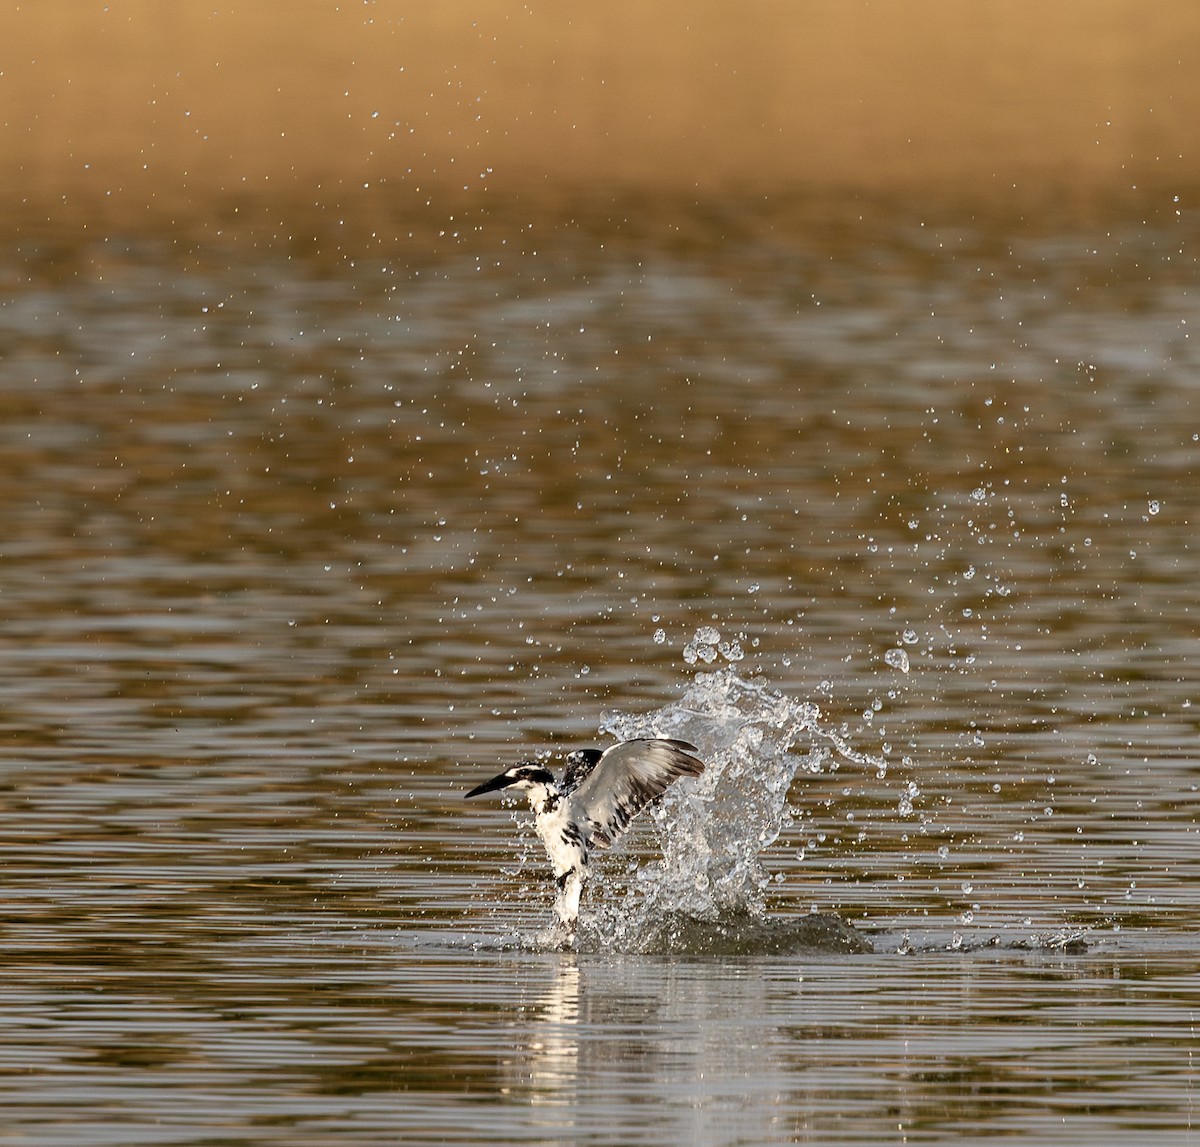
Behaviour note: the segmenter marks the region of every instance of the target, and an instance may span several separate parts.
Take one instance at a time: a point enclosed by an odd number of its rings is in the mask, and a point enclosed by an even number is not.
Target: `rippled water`
[[[0,569],[4,896],[0,1100],[12,1143],[852,1142],[1192,1140],[1198,915],[1195,529],[1200,443],[1193,218],[1172,212],[1067,225],[919,218],[895,210],[796,205],[783,212],[529,213],[305,238],[249,229],[9,243],[0,262]],[[465,789],[523,755],[651,731],[687,736],[711,762],[702,784],[675,789],[589,887],[577,952],[541,947],[553,892],[525,814],[461,801]],[[842,914],[875,948],[857,956],[794,940],[809,911]],[[718,925],[697,933],[670,915],[682,906]]]

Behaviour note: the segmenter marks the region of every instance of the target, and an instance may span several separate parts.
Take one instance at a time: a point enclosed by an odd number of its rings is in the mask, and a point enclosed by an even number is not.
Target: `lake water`
[[[832,1143],[1195,1143],[1200,890],[1196,533],[1200,480],[1197,217],[1173,203],[1056,223],[799,202],[767,209],[637,205],[523,209],[314,231],[242,225],[9,238],[0,257],[0,559],[3,863],[0,1100],[6,1144]],[[647,732],[688,737],[710,764],[704,779],[676,786],[589,886],[576,948],[545,943],[553,889],[526,814],[462,793],[518,758]],[[852,955],[803,932],[810,911],[841,914],[875,950]]]

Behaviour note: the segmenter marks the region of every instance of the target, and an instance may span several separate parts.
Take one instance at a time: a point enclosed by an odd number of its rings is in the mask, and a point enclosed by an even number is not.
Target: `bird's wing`
[[[569,794],[579,787],[592,772],[603,756],[601,751],[593,749],[583,749],[570,752],[565,759],[565,771],[560,786],[560,790],[564,795]]]
[[[607,749],[570,796],[580,818],[586,822],[590,846],[605,849],[626,829],[635,815],[680,777],[700,775],[705,765],[694,755],[696,747],[684,741],[666,739],[639,739],[622,742]]]

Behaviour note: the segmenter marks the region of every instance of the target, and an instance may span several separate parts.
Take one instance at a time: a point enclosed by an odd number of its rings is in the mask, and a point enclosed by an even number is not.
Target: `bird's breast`
[[[536,829],[546,849],[557,877],[583,864],[586,853],[586,841],[582,828],[567,813],[565,802],[560,802],[557,806],[537,816]]]

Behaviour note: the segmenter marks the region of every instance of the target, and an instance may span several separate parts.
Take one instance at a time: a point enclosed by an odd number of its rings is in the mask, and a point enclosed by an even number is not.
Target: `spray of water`
[[[596,926],[609,942],[628,949],[661,945],[664,921],[719,924],[733,921],[742,932],[766,920],[765,891],[771,880],[762,855],[792,822],[787,792],[798,773],[832,771],[844,760],[884,773],[884,760],[854,751],[837,731],[823,725],[817,705],[797,700],[740,676],[731,667],[697,675],[682,699],[643,717],[608,713],[601,728],[619,738],[669,736],[696,743],[707,766],[703,776],[671,790],[652,813],[660,823],[664,859],[643,865],[621,902],[601,901]]]

